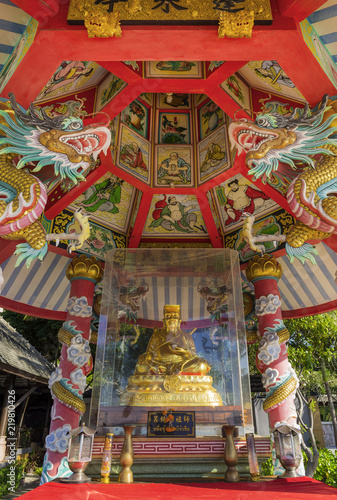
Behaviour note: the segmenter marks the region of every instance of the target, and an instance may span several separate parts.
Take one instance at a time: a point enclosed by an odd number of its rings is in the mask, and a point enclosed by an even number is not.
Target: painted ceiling
[[[93,161],[84,181],[77,185],[54,178],[44,180],[49,195],[42,222],[48,233],[76,230],[72,214],[80,207],[90,216],[91,234],[80,252],[89,253],[104,261],[106,252],[114,248],[189,247],[226,247],[239,251],[243,278],[246,262],[254,255],[242,235],[243,213],[255,215],[254,231],[259,234],[285,232],[294,221],[285,198],[285,192],[294,174],[286,169],[282,176],[267,181],[254,180],[244,162],[244,155],[239,155],[228,137],[228,126],[235,117],[252,118],[271,105],[284,114],[308,102],[313,108],[325,94],[335,95],[337,84],[337,1],[271,0],[273,20],[271,24],[254,26],[252,38],[218,39],[215,25],[184,26],[132,25],[122,26],[122,38],[88,38],[85,27],[67,23],[68,2],[55,0],[0,0],[0,92],[5,99],[13,91],[18,103],[26,109],[32,101],[36,108],[50,115],[78,116],[86,122],[99,121],[110,126],[112,138],[109,152]],[[34,263],[28,271],[23,264],[15,268],[14,244],[0,239],[0,262],[5,279],[0,305],[57,318],[64,317],[68,290],[64,272],[68,259],[65,243],[51,244],[44,263]],[[283,310],[289,317],[317,311],[324,304],[325,309],[337,307],[337,288],[334,282],[337,267],[336,236],[319,244],[319,265],[291,263],[284,253],[284,244],[266,246],[266,251],[274,253],[281,260],[285,271],[280,286]],[[164,219],[160,213],[165,205],[169,207],[172,215],[175,204],[183,210],[184,222]]]

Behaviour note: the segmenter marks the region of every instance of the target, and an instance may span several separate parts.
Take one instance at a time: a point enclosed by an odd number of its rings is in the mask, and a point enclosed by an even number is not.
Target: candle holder
[[[69,468],[73,473],[70,477],[61,479],[62,482],[71,483],[79,483],[90,482],[91,478],[87,477],[84,473],[92,458],[92,450],[94,435],[96,431],[87,427],[83,424],[82,426],[70,431],[70,439],[68,451],[68,460]]]
[[[133,461],[132,433],[136,425],[126,425],[123,426],[125,434],[123,446],[120,458],[120,462],[122,466],[122,470],[119,475],[118,481],[122,483],[133,483],[133,474],[131,468]]]
[[[280,461],[285,470],[282,476],[278,476],[281,478],[300,477],[296,470],[300,465],[302,457],[299,434],[287,426],[283,426],[274,431],[274,437],[276,456]]]
[[[255,444],[254,434],[252,433],[247,433],[246,435],[246,439],[248,455],[249,468],[252,481],[257,482],[255,481],[259,481],[260,476],[257,456]]]
[[[235,445],[234,438],[234,433],[236,426],[232,425],[227,425],[222,427],[224,436],[225,436],[226,440],[224,455],[224,459],[227,466],[228,467],[225,473],[225,478],[224,478],[226,482],[239,482],[240,480],[239,474],[236,468],[238,461],[238,457]]]
[[[102,461],[101,472],[101,482],[104,483],[109,483],[109,479],[111,468],[111,462],[112,446],[114,433],[107,433],[105,437],[105,442]]]

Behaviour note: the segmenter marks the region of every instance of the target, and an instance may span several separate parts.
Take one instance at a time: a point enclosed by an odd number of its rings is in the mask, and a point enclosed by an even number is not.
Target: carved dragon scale
[[[39,178],[41,171],[53,164],[54,177],[61,179],[68,179],[74,183],[85,179],[83,172],[88,169],[92,161],[91,156],[96,160],[100,151],[106,153],[110,145],[111,135],[107,127],[99,125],[84,126],[81,119],[73,116],[65,117],[49,117],[43,109],[37,113],[32,103],[27,111],[22,108],[16,103],[14,95],[10,93],[9,100],[0,100],[0,172],[0,236],[5,239],[18,240],[26,240],[18,245],[15,253],[19,255],[17,265],[25,259],[28,266],[35,257],[42,260],[47,251],[47,241],[65,239],[76,241],[67,248],[70,251],[80,247],[89,235],[90,227],[86,216],[78,212],[75,217],[82,228],[80,234],[51,234],[47,235],[39,220],[47,201],[47,193],[45,185]]]
[[[253,250],[263,252],[264,247],[255,243],[266,241],[285,241],[287,253],[291,261],[296,257],[303,263],[307,259],[315,263],[314,254],[318,251],[307,241],[325,239],[337,233],[337,104],[336,96],[329,99],[326,94],[318,105],[311,112],[307,103],[303,109],[295,108],[293,112],[286,115],[274,112],[258,114],[255,121],[241,120],[232,122],[229,127],[229,133],[232,144],[237,146],[238,154],[246,153],[246,164],[254,178],[261,178],[264,183],[281,168],[282,163],[288,165],[296,171],[301,166],[301,171],[289,185],[286,195],[290,210],[298,220],[285,235],[255,237],[252,233],[254,218],[248,217],[245,222],[243,231],[246,240]]]

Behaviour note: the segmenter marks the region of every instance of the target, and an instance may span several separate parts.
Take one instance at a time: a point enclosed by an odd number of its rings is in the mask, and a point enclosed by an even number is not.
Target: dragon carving
[[[256,245],[257,242],[270,241],[285,241],[287,254],[292,262],[295,257],[302,261],[308,259],[315,263],[314,254],[318,251],[307,241],[326,239],[337,232],[337,100],[325,95],[319,105],[311,111],[306,103],[303,109],[296,108],[286,116],[276,112],[258,114],[255,121],[241,120],[233,121],[228,129],[232,144],[237,146],[238,154],[246,153],[246,164],[256,179],[261,178],[264,183],[286,164],[299,173],[288,186],[286,196],[290,209],[297,220],[286,235],[264,236],[254,237],[252,231],[254,217],[247,217],[243,230],[245,238],[255,251],[264,251],[263,245]]]
[[[92,164],[91,156],[96,160],[101,150],[106,154],[111,141],[111,135],[108,127],[91,125],[84,127],[81,119],[73,116],[67,117],[60,116],[49,117],[43,109],[38,113],[31,104],[27,111],[20,107],[16,102],[13,94],[9,94],[10,101],[0,101],[0,172],[0,236],[5,239],[26,241],[18,245],[15,253],[19,256],[17,265],[26,258],[27,267],[34,258],[42,260],[47,251],[47,241],[62,239],[74,240],[77,242],[68,247],[69,251],[80,247],[89,234],[89,225],[86,217],[78,213],[76,217],[81,226],[81,233],[68,235],[47,234],[39,221],[47,201],[47,192],[44,182],[52,169],[51,178],[69,179],[73,184],[85,179],[83,172]]]

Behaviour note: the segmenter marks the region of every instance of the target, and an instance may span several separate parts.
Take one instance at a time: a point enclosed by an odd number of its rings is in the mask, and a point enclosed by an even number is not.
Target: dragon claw
[[[26,261],[26,266],[28,270],[32,261],[37,257],[41,262],[46,255],[48,248],[47,242],[41,249],[35,249],[31,247],[29,243],[22,243],[17,245],[14,254],[19,256],[14,267],[18,267],[25,259]]]
[[[296,258],[301,261],[302,264],[305,264],[306,259],[310,261],[313,265],[316,265],[316,261],[314,255],[318,255],[318,251],[317,250],[313,245],[306,243],[301,246],[302,247],[295,248],[286,243],[286,251],[291,263],[295,260],[293,259]]]

